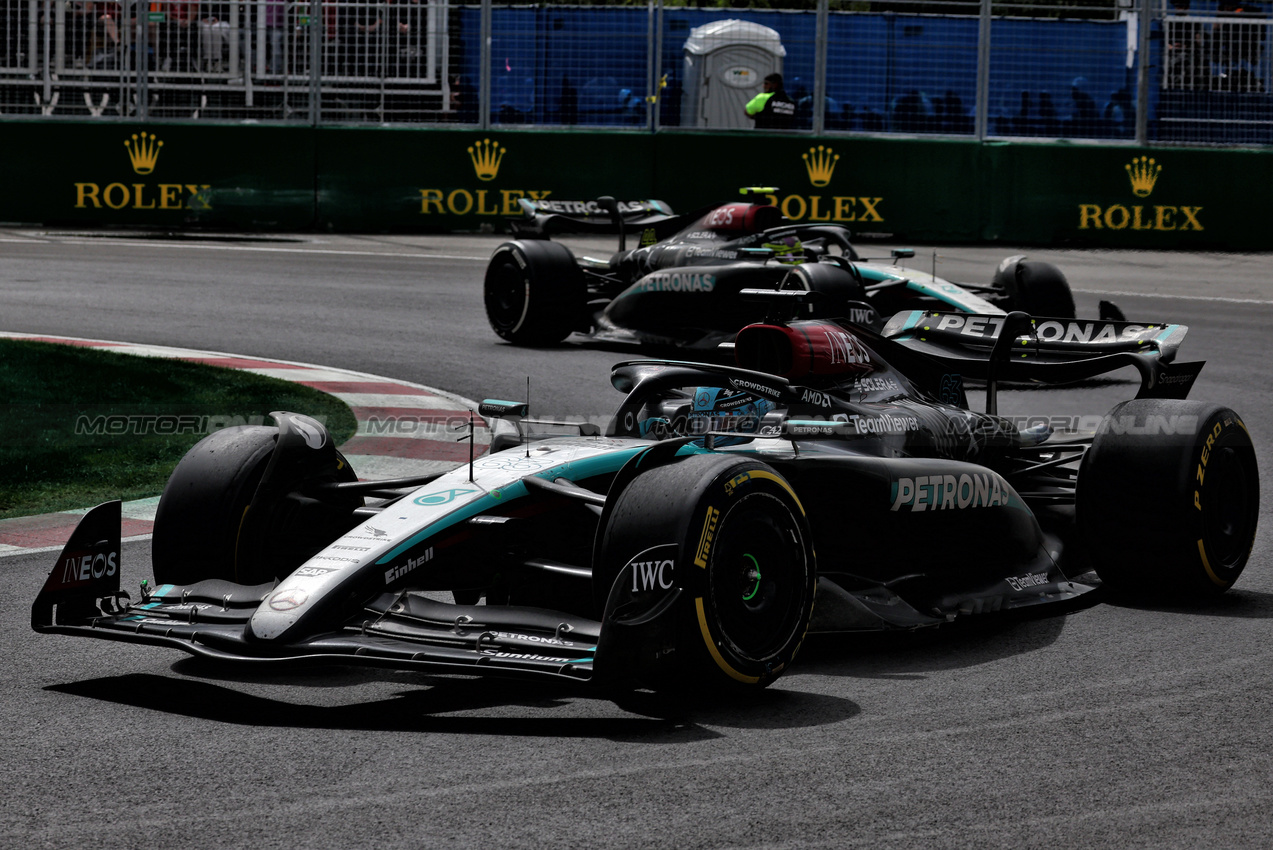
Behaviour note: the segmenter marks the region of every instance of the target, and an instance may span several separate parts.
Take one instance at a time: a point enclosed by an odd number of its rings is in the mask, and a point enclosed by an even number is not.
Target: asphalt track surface
[[[754,700],[721,706],[687,706],[679,713],[629,710],[586,694],[510,683],[322,669],[287,675],[236,671],[183,658],[174,651],[34,634],[27,609],[55,556],[49,552],[0,558],[6,603],[0,629],[6,672],[0,679],[1,848],[373,847],[1267,847],[1273,844],[1273,761],[1267,711],[1273,692],[1273,548],[1267,495],[1254,555],[1236,588],[1218,601],[1180,609],[1100,604],[1062,616],[909,637],[810,642],[796,669]],[[5,330],[125,340],[329,364],[444,388],[471,397],[520,397],[530,376],[534,413],[599,416],[620,398],[608,385],[608,366],[623,355],[581,347],[526,352],[497,343],[483,319],[479,280],[496,237],[326,237],[241,241],[124,238],[0,230],[0,324]],[[1227,402],[1242,413],[1257,442],[1262,479],[1272,483],[1273,414],[1268,357],[1273,295],[1263,255],[1032,251],[1064,268],[1085,314],[1112,296],[1132,319],[1181,321],[1192,327],[1181,358],[1208,361],[1192,397]],[[1131,392],[1125,382],[1005,397],[1000,412],[1098,414]],[[982,281],[1010,248],[938,248],[937,271],[950,279]],[[149,543],[124,546],[125,587],[148,575]],[[932,550],[977,545],[973,540],[900,541]],[[928,269],[933,258],[922,248],[914,263]]]

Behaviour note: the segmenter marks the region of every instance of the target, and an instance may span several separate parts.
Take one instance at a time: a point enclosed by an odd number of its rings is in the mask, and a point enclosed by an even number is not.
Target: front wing
[[[252,639],[247,624],[260,605],[288,605],[276,583],[250,587],[212,579],[188,586],[162,585],[152,590],[143,583],[139,603],[120,588],[120,502],[109,502],[89,511],[72,535],[32,607],[32,626],[38,632],[74,635],[176,648],[199,657],[262,664],[297,664],[332,663],[413,669],[436,673],[505,675],[582,682],[611,681],[596,675],[598,658],[611,653],[625,661],[610,664],[615,679],[627,679],[633,666],[646,670],[667,637],[666,615],[677,601],[675,593],[646,605],[625,605],[622,615],[609,610],[603,622],[544,609],[449,604],[416,592],[382,593],[364,601],[356,612],[322,630],[283,644]],[[626,585],[631,576],[619,576]]]

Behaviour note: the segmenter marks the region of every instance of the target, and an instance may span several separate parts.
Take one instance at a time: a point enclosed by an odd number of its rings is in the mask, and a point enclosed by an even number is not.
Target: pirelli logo
[[[720,510],[709,506],[696,552],[695,565],[705,569],[712,544],[716,527],[720,516]]]

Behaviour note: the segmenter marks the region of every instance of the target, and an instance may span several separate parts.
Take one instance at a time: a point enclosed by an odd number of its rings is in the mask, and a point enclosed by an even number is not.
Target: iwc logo
[[[493,189],[482,188],[474,190],[463,188],[445,189],[429,188],[418,190],[421,198],[420,214],[429,215],[460,216],[471,215],[508,217],[517,215],[520,209],[518,199],[543,200],[551,194],[551,190]],[[483,138],[464,148],[477,181],[488,183],[496,180],[508,149],[494,139]],[[455,173],[461,173],[461,169],[456,168]]]
[[[1112,204],[1106,207],[1096,204],[1079,204],[1079,230],[1192,231],[1204,231],[1200,216],[1203,207],[1165,204],[1133,204]],[[1152,157],[1141,156],[1124,165],[1132,194],[1137,198],[1149,198],[1153,193],[1165,168]]]
[[[879,209],[883,197],[870,197],[834,195],[828,198],[820,194],[801,195],[795,194],[780,199],[775,193],[766,196],[770,204],[778,207],[786,218],[795,221],[820,222],[884,222],[884,218]],[[826,187],[831,184],[840,156],[830,147],[819,145],[800,155],[811,186],[817,189]]]
[[[93,182],[77,182],[73,184],[75,188],[75,209],[145,210],[211,210],[209,194],[210,184],[128,182],[102,183]],[[140,132],[123,141],[132,171],[137,175],[146,176],[156,171],[164,142],[152,133]]]

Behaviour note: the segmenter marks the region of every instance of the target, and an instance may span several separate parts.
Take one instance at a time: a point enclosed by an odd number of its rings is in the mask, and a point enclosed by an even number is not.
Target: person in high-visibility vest
[[[784,83],[782,75],[777,73],[771,73],[763,79],[762,92],[758,94],[746,104],[745,109],[747,116],[754,120],[757,129],[787,129],[792,127],[796,105],[786,93],[783,87]]]

